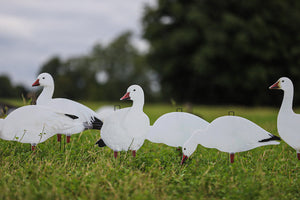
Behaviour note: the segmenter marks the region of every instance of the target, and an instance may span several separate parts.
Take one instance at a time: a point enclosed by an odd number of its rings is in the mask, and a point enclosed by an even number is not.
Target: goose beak
[[[127,92],[124,96],[119,99],[122,100],[130,100],[130,96],[128,95],[131,93]]]
[[[269,89],[280,89],[281,87],[280,88],[280,83],[278,80],[277,82],[270,86]]]
[[[32,87],[36,86],[40,86],[39,79],[37,79],[32,85]]]
[[[189,157],[183,154],[182,161],[181,160],[181,165],[183,165],[188,158]]]

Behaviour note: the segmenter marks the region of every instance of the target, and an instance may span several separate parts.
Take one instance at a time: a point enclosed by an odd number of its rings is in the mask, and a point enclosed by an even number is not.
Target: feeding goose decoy
[[[206,129],[202,130],[198,130],[194,132],[190,139],[183,145],[182,149],[183,153],[183,157],[181,163],[182,165],[187,158],[191,156],[196,149],[198,144],[200,144],[207,148],[215,148],[221,151],[230,153],[230,162],[233,163],[234,161],[234,153],[240,152],[247,151],[257,147],[268,145],[276,145],[280,143],[275,140],[280,140],[280,138],[266,131],[265,130],[249,120],[238,116],[223,116],[214,120],[208,125]]]
[[[195,115],[189,113],[183,112],[170,112],[172,113],[167,113],[159,117],[150,128],[149,132],[146,137],[146,139],[154,143],[162,143],[174,147],[182,147],[185,142],[189,139],[195,130],[201,129],[205,129],[209,123],[201,118]]]

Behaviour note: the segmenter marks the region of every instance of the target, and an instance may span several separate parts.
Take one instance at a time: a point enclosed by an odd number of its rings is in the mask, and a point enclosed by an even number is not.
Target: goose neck
[[[284,113],[289,112],[287,113],[293,112],[292,108],[293,104],[293,89],[288,89],[290,90],[285,90],[284,92],[282,104],[280,110],[281,113]]]
[[[203,131],[202,129],[202,131],[197,132],[192,136],[194,136],[193,139],[195,142],[195,143],[200,144],[205,147],[209,147],[211,142],[211,137],[208,135],[207,134],[204,129]]]
[[[132,108],[132,110],[136,110],[143,111],[144,101],[144,99],[139,99],[139,101],[135,100],[137,101],[133,101]]]
[[[198,131],[197,131],[195,132],[194,132],[188,140],[187,143],[192,146],[196,146],[201,143],[201,136],[200,136],[202,132]]]
[[[40,105],[44,104],[48,102],[52,99],[54,91],[54,86],[44,86],[43,90],[39,96],[37,100],[37,104]]]

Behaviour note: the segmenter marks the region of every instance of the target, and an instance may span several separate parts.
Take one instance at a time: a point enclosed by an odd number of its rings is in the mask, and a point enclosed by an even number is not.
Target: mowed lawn
[[[237,153],[233,164],[229,164],[229,154],[213,149],[207,149],[199,145],[196,151],[183,166],[180,165],[181,153],[174,148],[161,144],[154,144],[146,140],[134,159],[129,152],[120,152],[118,159],[113,159],[113,151],[107,147],[101,148],[94,145],[100,136],[99,131],[89,130],[79,134],[71,136],[71,144],[58,143],[54,137],[38,145],[36,153],[31,153],[30,144],[24,144],[0,140],[0,199],[134,199],[300,199],[300,162],[296,157],[296,152],[283,141],[280,145],[260,147],[247,152]],[[229,111],[234,111],[235,115],[245,117],[277,136],[276,119],[279,108],[257,107],[253,108],[228,106],[193,106],[189,110],[210,122],[217,117],[227,115]],[[174,106],[165,104],[146,104],[144,110],[151,120],[151,125],[160,116],[165,113],[174,111],[178,108],[182,107],[184,112],[188,109],[184,106]],[[94,109],[105,103],[85,102],[84,104]],[[131,105],[120,102],[121,107]]]

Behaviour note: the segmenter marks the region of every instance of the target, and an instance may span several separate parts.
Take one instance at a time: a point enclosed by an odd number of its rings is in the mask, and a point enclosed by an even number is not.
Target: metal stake
[[[231,116],[229,115],[235,116],[235,112],[233,111],[228,111],[228,115]]]
[[[181,107],[180,107],[176,109],[176,112],[183,112],[183,108]]]
[[[114,105],[114,111],[119,110],[117,109],[121,109],[121,106],[119,105]]]

